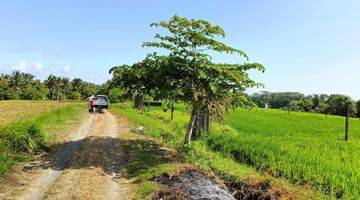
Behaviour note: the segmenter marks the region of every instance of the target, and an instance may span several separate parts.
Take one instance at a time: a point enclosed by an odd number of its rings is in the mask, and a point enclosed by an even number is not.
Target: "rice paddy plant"
[[[360,197],[360,157],[358,156],[360,152],[360,122],[356,119],[351,119],[351,126],[350,141],[347,142],[343,141],[344,127],[344,118],[337,116],[327,116],[318,114],[293,112],[289,114],[285,111],[256,109],[251,110],[239,109],[230,113],[226,118],[227,123],[232,127],[237,130],[237,133],[231,132],[221,132],[211,131],[208,142],[210,148],[232,156],[238,161],[254,166],[260,170],[263,170],[275,175],[289,179],[298,184],[310,184],[326,194],[339,198],[351,199]]]

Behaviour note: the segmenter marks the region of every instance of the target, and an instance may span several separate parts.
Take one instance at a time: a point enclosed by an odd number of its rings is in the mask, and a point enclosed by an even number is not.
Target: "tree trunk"
[[[141,109],[143,108],[143,96],[141,94],[137,94],[135,97],[135,103],[134,101],[135,108],[140,110]]]
[[[197,115],[196,116],[196,112],[194,109],[191,114],[191,115],[187,131],[185,138],[184,143],[187,144],[190,142],[193,130]]]
[[[193,130],[192,139],[196,139],[200,137],[201,133],[205,131],[206,132],[208,131],[209,117],[208,107],[205,105],[201,105],[197,111],[197,116],[195,122],[195,126]]]
[[[204,131],[208,132],[209,128],[209,119],[210,121],[209,116],[209,111],[207,107],[205,115],[204,118],[205,116],[204,121]]]
[[[173,107],[170,111],[170,112],[171,117],[170,115],[171,122],[173,120],[174,116],[174,110]]]
[[[194,106],[192,111],[185,140],[185,143],[189,143],[191,139],[195,139],[199,138],[201,133],[204,131],[208,132],[209,122],[209,115],[208,106],[206,105],[196,105],[198,106]]]

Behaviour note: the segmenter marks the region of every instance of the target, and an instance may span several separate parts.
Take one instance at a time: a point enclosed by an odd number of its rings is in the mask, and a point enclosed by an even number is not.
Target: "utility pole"
[[[346,121],[345,124],[345,141],[348,141],[349,137],[349,127],[350,111],[350,105],[347,105]]]

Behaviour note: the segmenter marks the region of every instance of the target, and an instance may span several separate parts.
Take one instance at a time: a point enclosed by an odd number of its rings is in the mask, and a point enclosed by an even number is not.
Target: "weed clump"
[[[39,114],[28,118],[16,121],[10,120],[11,122],[1,126],[0,123],[0,174],[2,174],[12,167],[13,165],[30,157],[36,152],[41,150],[45,150],[53,138],[50,137],[53,136],[46,133],[53,132],[67,124],[65,123],[74,119],[80,114],[79,110],[83,107],[79,104],[72,104],[67,106],[59,106],[49,107],[46,112],[40,109]],[[49,111],[51,108],[55,109]],[[18,104],[21,104],[19,100]],[[0,117],[4,117],[1,114]],[[9,117],[6,114],[5,117]]]
[[[28,152],[30,153],[35,151],[41,148],[45,145],[46,140],[46,136],[39,125],[34,123],[29,122],[31,123],[26,123],[16,124],[12,126],[7,127],[0,130],[0,136],[5,143],[9,146],[11,150],[18,153],[21,152]]]

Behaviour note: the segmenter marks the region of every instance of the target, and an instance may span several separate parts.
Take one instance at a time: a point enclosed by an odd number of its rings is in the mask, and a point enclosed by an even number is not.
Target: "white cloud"
[[[64,66],[63,71],[66,73],[68,73],[70,70],[71,69],[70,66]]]
[[[32,63],[32,64],[24,60],[21,61],[15,64],[10,68],[13,70],[18,70],[24,72],[31,72],[32,69],[34,69],[38,71],[41,71],[43,69],[43,65],[42,62],[36,62]]]
[[[71,65],[61,65],[59,66],[46,64],[40,61],[34,61],[22,60],[9,67],[7,67],[7,69],[5,73],[11,73],[11,71],[18,70],[25,73],[30,73],[34,75],[39,79],[43,79],[47,77],[48,75],[52,74],[58,76],[68,76],[73,74],[69,74],[74,70],[69,66]],[[0,69],[0,73],[2,73],[1,68]]]
[[[38,71],[41,71],[43,68],[43,64],[40,62],[34,62],[33,64],[34,68]]]
[[[30,64],[28,64],[28,62],[24,60],[21,61],[17,63],[11,67],[13,70],[18,70],[23,71],[27,70],[30,66]]]

